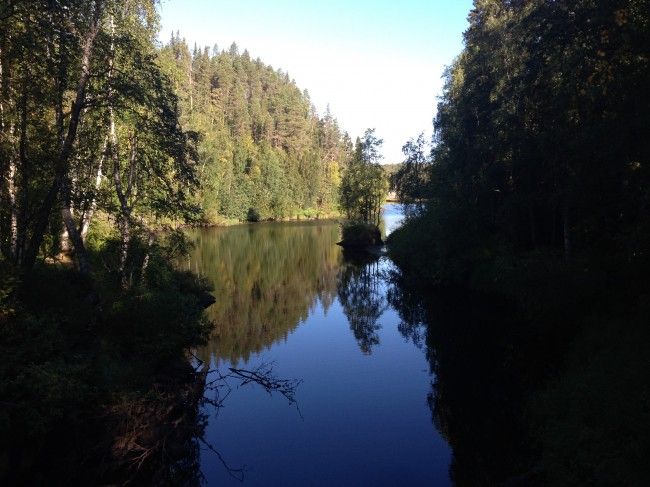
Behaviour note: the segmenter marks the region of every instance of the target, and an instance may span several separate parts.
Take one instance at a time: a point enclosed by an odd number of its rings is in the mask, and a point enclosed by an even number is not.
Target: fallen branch
[[[303,417],[295,397],[296,390],[303,380],[299,379],[281,379],[275,376],[274,371],[274,363],[270,362],[261,364],[252,370],[230,367],[229,373],[223,374],[219,369],[214,369],[207,372],[208,375],[212,374],[216,374],[215,378],[206,383],[206,389],[215,391],[216,395],[215,399],[203,398],[210,404],[214,406],[217,410],[222,407],[224,401],[232,391],[229,380],[234,379],[239,381],[238,387],[244,386],[250,384],[256,384],[260,386],[270,395],[277,393],[283,396],[291,405],[295,405],[298,412],[301,418]],[[227,392],[223,398],[220,394],[222,389],[227,389]]]
[[[249,370],[233,368],[229,368],[230,373],[229,376],[239,379],[242,386],[251,383],[259,384],[269,394],[276,392],[282,395],[292,404],[296,404],[295,395],[296,389],[303,381],[299,379],[279,379],[273,375],[273,363],[265,364],[263,363],[254,370]]]
[[[246,464],[240,468],[234,468],[230,467],[221,454],[212,445],[207,442],[201,437],[199,437],[199,441],[205,445],[209,450],[215,454],[226,470],[230,476],[243,483],[244,479],[244,475],[246,471]]]

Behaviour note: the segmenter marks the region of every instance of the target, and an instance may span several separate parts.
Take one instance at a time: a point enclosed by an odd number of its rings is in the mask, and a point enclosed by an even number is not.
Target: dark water
[[[231,389],[218,411],[207,403],[204,410],[208,418],[199,465],[208,485],[241,485],[229,473],[218,455],[234,470],[245,465],[244,485],[449,485],[450,448],[432,421],[431,390],[435,379],[423,339],[424,330],[416,318],[405,324],[403,301],[398,314],[389,275],[393,266],[387,258],[364,263],[346,261],[338,245],[339,227],[334,222],[314,223],[278,223],[200,230],[191,234],[197,246],[186,266],[212,281],[218,301],[207,312],[216,325],[213,339],[197,356],[225,374],[230,366],[253,371],[262,364],[273,364],[273,373],[277,378],[302,380],[295,392],[295,405],[279,394],[268,394],[261,386],[230,381]],[[401,214],[398,205],[385,206],[385,228],[388,233],[399,224]],[[207,397],[214,399],[215,391],[210,390]]]

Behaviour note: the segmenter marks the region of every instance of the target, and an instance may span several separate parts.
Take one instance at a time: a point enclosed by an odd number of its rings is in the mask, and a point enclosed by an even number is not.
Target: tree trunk
[[[569,206],[566,200],[563,207],[563,237],[564,257],[567,262],[570,258],[571,254],[571,242],[570,227],[569,210]]]
[[[535,213],[531,204],[528,207],[529,224],[530,230],[531,248],[537,248],[537,230],[535,217]]]
[[[119,226],[121,237],[118,271],[120,276],[121,285],[123,289],[128,289],[130,284],[126,274],[126,263],[127,263],[129,247],[131,239],[131,230],[130,221],[128,217],[123,214],[120,218]]]
[[[150,254],[151,248],[155,240],[154,233],[150,232],[148,237],[147,250],[143,262],[141,272],[141,280],[143,284],[146,279],[146,272],[150,259]]]
[[[131,211],[128,202],[127,193],[124,191],[121,178],[121,169],[119,149],[113,108],[109,106],[110,122],[111,156],[113,160],[113,177],[115,189],[120,205],[119,227],[121,239],[118,269],[122,286],[125,290],[130,286],[126,275],[126,265],[131,237],[130,215]]]
[[[77,228],[69,205],[65,204],[61,211],[62,218],[69,238],[74,248],[74,255],[79,272],[85,275],[90,274],[91,267],[87,252],[80,233]]]
[[[100,188],[103,175],[103,165],[108,147],[108,137],[106,137],[103,146],[101,155],[99,161],[96,175],[94,188],[95,190],[92,199],[88,208],[83,214],[80,226],[80,232],[82,240],[85,243],[92,218],[97,206],[97,201],[96,196],[99,189]]]
[[[55,176],[45,197],[37,213],[32,235],[23,260],[23,267],[29,271],[34,265],[47,228],[51,213],[69,170],[69,160],[77,135],[77,131],[84,104],[87,86],[91,76],[91,60],[100,24],[103,2],[98,0],[95,4],[92,23],[84,41],[83,52],[81,62],[81,73],[77,85],[75,99],[72,105],[67,132],[63,143],[56,157],[55,164]]]
[[[104,140],[99,160],[95,179],[94,190],[90,204],[84,211],[82,215],[79,230],[82,240],[85,244],[91,222],[97,207],[97,193],[99,190],[103,176],[103,165],[107,155],[109,140],[109,135],[107,135]],[[108,74],[109,86],[113,75],[114,52],[115,48],[114,42],[115,30],[114,18],[111,14],[110,19],[111,45],[110,46],[110,54],[108,62]],[[112,91],[109,87],[109,99],[112,97]],[[111,124],[113,120],[112,106],[111,108]]]
[[[7,178],[7,191],[9,199],[10,214],[9,253],[10,259],[15,262],[17,258],[18,228],[16,185],[16,172],[17,174],[16,160],[13,154],[9,155]],[[3,61],[3,53],[1,45],[0,48],[0,132],[4,133],[6,128],[5,121],[4,97],[6,88],[4,80]],[[13,146],[13,124],[9,124],[8,134]]]
[[[128,203],[127,196],[123,190],[120,171],[121,169],[119,152],[118,151],[118,144],[112,110],[111,108],[111,152],[113,160],[113,177],[116,192],[120,205],[119,227],[121,239],[119,261],[118,270],[122,286],[125,289],[129,287],[129,283],[125,273],[130,241],[131,240],[130,209]]]
[[[118,140],[117,135],[114,109],[111,102],[109,106],[109,118],[110,128],[109,132],[111,157],[113,162],[113,179],[117,197],[120,205],[119,228],[121,241],[120,246],[118,269],[122,288],[127,290],[129,286],[129,281],[126,275],[126,266],[131,238],[131,231],[130,218],[131,210],[128,203],[128,193],[130,193],[130,187],[131,181],[129,181],[129,187],[125,193],[121,178],[121,166]],[[114,64],[114,42],[115,28],[113,15],[110,17],[111,39],[111,55],[109,59],[109,68],[108,77],[111,78],[113,74]]]
[[[72,252],[74,243],[73,245],[70,235],[67,229],[69,224],[66,220],[66,212],[68,218],[72,221],[74,221],[74,208],[71,201],[71,195],[70,183],[68,180],[67,183],[64,187],[63,192],[64,192],[63,205],[61,211],[63,226],[60,237],[60,245],[62,253],[67,254]]]
[[[8,191],[10,210],[10,256],[13,261],[17,261],[18,255],[18,225],[16,189],[16,184],[15,180],[17,171],[15,158],[10,157],[9,164],[9,168],[7,177],[8,185]]]
[[[7,95],[8,91],[5,81],[5,74],[3,66],[3,54],[2,45],[0,45],[0,131],[4,132],[6,127],[5,116],[5,111],[4,100]]]

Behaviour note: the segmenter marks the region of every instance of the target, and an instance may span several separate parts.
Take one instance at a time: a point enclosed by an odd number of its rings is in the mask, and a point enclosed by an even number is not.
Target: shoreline
[[[244,221],[209,222],[193,224],[181,224],[174,227],[177,229],[188,229],[211,228],[226,228],[238,226],[280,223],[303,223],[326,222],[337,222],[341,221],[342,215],[337,216],[330,216],[319,218],[301,218],[279,219],[269,219],[261,220],[256,222]]]

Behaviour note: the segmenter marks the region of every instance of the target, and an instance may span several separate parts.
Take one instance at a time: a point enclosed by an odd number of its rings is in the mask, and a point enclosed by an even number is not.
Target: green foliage
[[[13,311],[14,297],[19,283],[19,279],[11,265],[0,257],[0,319],[9,314]]]
[[[0,372],[0,390],[3,396],[10,400],[1,408],[0,419],[0,429],[5,439],[20,432],[19,438],[35,438],[48,433],[56,422],[64,420],[69,421],[72,413],[91,397],[92,391],[88,384],[88,362],[72,360],[80,358],[66,341],[66,326],[54,319],[29,315],[17,320],[8,320],[3,323],[2,342],[3,361]],[[66,358],[67,352],[75,355]],[[3,444],[2,448],[9,446]]]
[[[446,325],[440,323],[446,298],[433,306],[435,320],[428,329],[437,382],[431,396],[432,410],[454,449],[453,477],[458,484],[595,485],[644,485],[649,477],[644,455],[648,448],[648,352],[648,251],[650,247],[650,146],[644,134],[650,124],[649,60],[644,50],[650,39],[650,5],[647,0],[605,1],[576,0],[572,2],[475,0],[465,38],[465,49],[446,73],[446,84],[434,123],[434,148],[425,179],[414,188],[426,192],[427,206],[388,238],[390,253],[410,278],[441,291],[457,288],[487,293],[490,305],[508,303],[506,316],[467,305],[478,317],[456,316]]]
[[[155,37],[158,26],[155,1],[140,0],[123,5],[112,1],[81,3],[15,2],[9,15],[0,17],[0,95],[0,170],[8,176],[0,194],[0,249],[7,259],[28,269],[33,266],[39,252],[48,258],[74,247],[74,256],[81,271],[88,273],[85,240],[87,228],[97,210],[117,218],[126,248],[130,238],[128,225],[164,218],[196,219],[198,210],[188,195],[196,188],[197,133],[183,131],[179,125],[177,99],[170,81],[159,66]],[[67,235],[62,238],[61,209],[68,212]]]
[[[379,229],[376,225],[362,222],[346,222],[342,228],[342,239],[344,247],[356,247],[360,248],[379,245],[383,244],[381,237],[381,233]]]
[[[439,280],[463,280],[483,261],[499,254],[539,251],[567,258],[614,256],[631,263],[647,261],[650,242],[650,178],[650,145],[643,135],[650,123],[650,94],[645,87],[650,79],[649,58],[639,54],[650,38],[648,0],[624,2],[571,2],[476,0],[465,37],[465,48],[447,72],[445,90],[436,114],[433,160],[422,183],[407,184],[402,199],[425,194],[429,202],[420,224],[427,227],[408,230],[416,239],[398,244],[399,234],[394,235],[395,247],[413,245],[413,252],[427,260],[427,273]],[[420,160],[418,144],[407,144],[407,160]]]
[[[436,240],[435,221],[422,217],[416,220],[407,220],[397,229],[388,236],[387,243],[391,257],[399,267],[410,274],[415,274],[424,281],[438,282],[437,270],[440,268],[439,263],[442,257],[440,248],[438,248],[439,240]]]
[[[400,201],[405,203],[421,201],[428,196],[428,180],[431,160],[428,153],[427,146],[424,138],[424,134],[421,133],[416,140],[412,139],[405,144],[402,149],[405,156],[405,160],[397,169],[391,177],[391,183],[392,187]]]
[[[211,327],[201,313],[209,299],[207,282],[173,267],[191,250],[181,231],[160,231],[181,221],[186,223],[329,216],[336,210],[341,169],[348,159],[351,144],[329,112],[319,118],[306,92],[301,92],[285,72],[276,71],[233,46],[226,52],[190,51],[177,35],[162,49],[157,43],[158,21],[155,0],[77,2],[64,0],[55,2],[10,2],[0,13],[0,282],[0,390],[3,400],[0,416],[0,467],[7,466],[5,451],[27,452],[25,468],[54,444],[74,456],[90,444],[103,452],[115,445],[93,436],[99,429],[112,427],[105,412],[119,410],[117,403],[150,406],[165,394],[156,389],[154,402],[143,398],[161,372],[176,363],[186,370],[185,352],[203,341]],[[91,431],[76,443],[73,437],[91,423]]]
[[[157,271],[154,275],[149,275],[147,279],[157,278],[156,284],[148,291],[128,295],[113,304],[107,312],[106,320],[110,349],[131,363],[136,361],[140,364],[132,370],[137,372],[138,376],[148,377],[152,370],[148,368],[163,365],[174,359],[178,359],[180,354],[191,347],[201,344],[209,327],[202,317],[202,307],[195,289],[187,289],[184,282],[190,278],[186,275],[180,275],[170,272],[165,275]]]
[[[388,193],[388,179],[383,169],[379,164],[380,156],[379,151],[383,141],[375,136],[374,129],[367,129],[362,139],[357,139],[353,156],[348,163],[342,179],[339,191],[339,207],[349,220],[379,225],[381,207],[385,201]]]
[[[187,257],[193,248],[193,244],[187,237],[185,231],[178,229],[166,231],[162,236],[163,245],[157,248],[157,249],[165,259],[165,262],[174,262],[183,257]],[[164,261],[160,263],[164,266]]]
[[[131,396],[134,402],[148,394],[154,377],[174,363],[185,363],[185,354],[188,349],[204,342],[212,327],[203,316],[202,296],[210,287],[190,273],[178,271],[169,264],[168,257],[178,254],[178,250],[162,244],[152,248],[145,278],[126,291],[122,290],[114,272],[96,273],[96,281],[90,285],[88,278],[73,271],[49,265],[37,266],[25,280],[13,289],[10,309],[3,307],[0,317],[0,352],[3,358],[0,368],[0,393],[5,400],[0,411],[0,455],[13,451],[23,455],[24,469],[38,456],[41,448],[51,449],[55,445],[63,445],[70,450],[60,457],[80,459],[80,455],[101,455],[103,446],[97,436],[111,435],[112,424],[107,420],[97,423],[96,418],[105,414],[120,397]],[[115,262],[117,258],[106,254],[118,248],[108,241],[101,254],[93,255],[94,260],[106,263]],[[100,304],[89,300],[88,289],[91,285],[100,291]],[[60,464],[55,467],[63,470],[73,467]],[[14,275],[5,282],[18,283]],[[5,478],[4,466],[0,473]],[[177,240],[172,234],[168,240]]]
[[[529,411],[533,434],[542,453],[541,460],[545,467],[547,484],[560,486],[581,485],[595,482],[601,485],[643,485],[650,476],[650,472],[644,454],[650,447],[650,412],[647,407],[648,387],[650,372],[647,359],[650,352],[647,319],[649,311],[645,295],[646,303],[641,303],[636,314],[623,318],[604,315],[588,317],[584,332],[580,333],[570,351],[570,355],[562,374],[552,380],[532,397]]]
[[[118,232],[113,221],[111,221],[108,214],[102,212],[98,212],[91,222],[87,236],[86,245],[89,251],[96,253],[100,253],[108,242],[116,240],[118,237]]]
[[[173,81],[180,100],[183,127],[201,133],[198,151],[201,163],[199,177],[204,186],[195,196],[194,201],[205,210],[204,218],[212,223],[223,217],[242,221],[249,220],[249,209],[254,208],[262,219],[279,219],[297,216],[302,209],[314,208],[317,216],[332,213],[336,208],[336,195],[340,177],[339,173],[349,151],[336,121],[328,111],[323,118],[317,116],[306,92],[301,92],[287,74],[265,65],[258,59],[252,60],[247,52],[240,54],[238,48],[221,51],[207,49],[190,51],[185,41],[175,34],[160,53],[161,64]]]
[[[393,178],[396,173],[400,170],[403,165],[402,163],[385,163],[381,165],[389,178],[390,182],[390,190],[393,191],[394,189],[393,182]]]
[[[260,215],[258,210],[252,207],[248,209],[246,220],[249,222],[259,222],[260,220]]]

